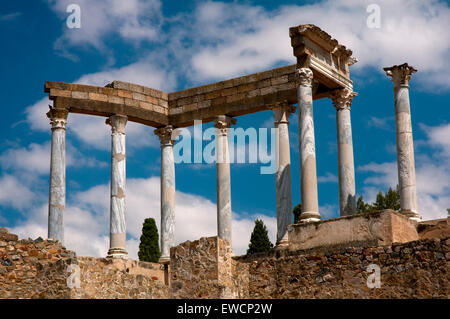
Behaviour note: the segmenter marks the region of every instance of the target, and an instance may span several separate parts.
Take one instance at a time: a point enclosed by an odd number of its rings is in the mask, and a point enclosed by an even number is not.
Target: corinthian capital
[[[214,127],[220,130],[221,134],[226,135],[228,130],[231,126],[232,125],[236,123],[236,119],[233,118],[225,115],[221,115],[217,116],[214,122]]]
[[[290,104],[286,101],[282,101],[284,102],[279,102],[268,106],[268,109],[270,109],[274,112],[275,124],[285,123],[289,124],[289,123],[288,119],[290,115],[296,111],[296,107],[294,105]]]
[[[299,85],[310,86],[312,86],[313,74],[312,70],[308,68],[298,68],[300,69],[296,69],[296,74],[297,80]]]
[[[392,77],[392,81],[394,82],[394,86],[406,85],[407,87],[409,84],[409,80],[411,79],[411,75],[416,72],[418,71],[411,66],[410,66],[406,63],[405,63],[401,65],[395,65],[391,67],[386,67],[382,69],[386,72],[386,75]]]
[[[174,140],[174,136],[173,135],[174,129],[172,125],[166,125],[168,126],[158,128],[154,130],[155,135],[156,135],[159,137],[161,145],[165,145],[169,144],[172,145]]]
[[[350,110],[352,101],[355,96],[357,96],[357,93],[350,90],[346,88],[338,90],[337,90],[332,93],[331,98],[334,106],[338,111],[342,109],[346,109]]]
[[[127,121],[127,116],[121,115],[116,114],[111,116],[106,120],[106,124],[110,125],[112,130],[113,135],[114,134],[117,133],[121,134],[125,134],[125,129]]]
[[[68,114],[68,110],[64,108],[50,108],[50,111],[46,114],[49,119],[50,119],[50,123],[52,127],[52,129],[60,128],[65,129],[66,127],[67,120]]]

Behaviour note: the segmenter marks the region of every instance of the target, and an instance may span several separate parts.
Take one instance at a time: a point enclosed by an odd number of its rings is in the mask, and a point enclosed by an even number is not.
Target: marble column
[[[113,115],[105,122],[110,125],[112,130],[111,139],[111,178],[110,201],[110,246],[107,257],[118,258],[127,258],[126,243],[126,208],[125,195],[126,173],[126,156],[125,133],[125,129],[127,121],[127,117],[122,115]]]
[[[232,239],[232,222],[231,199],[230,170],[230,164],[228,144],[228,131],[232,124],[233,124],[237,121],[230,117],[224,115],[220,115],[215,118],[216,138],[216,168],[217,178],[216,176],[217,184],[217,213],[218,237],[227,240],[231,245]]]
[[[47,114],[47,116],[50,120],[52,133],[51,144],[50,182],[49,197],[48,237],[48,238],[57,239],[64,245],[64,219],[66,192],[66,173],[65,150],[66,122],[67,122],[68,110],[64,109],[52,108]]]
[[[353,98],[358,94],[348,89],[340,89],[332,94],[331,98],[336,109],[338,153],[339,190],[340,216],[346,216],[356,214],[356,202],[355,181],[354,162],[352,138],[352,133],[350,113],[351,105]]]
[[[291,172],[289,133],[289,123],[288,119],[291,114],[295,112],[295,107],[286,103],[280,103],[271,107],[274,113],[276,133],[276,148],[276,172],[275,176],[276,186],[276,198],[277,220],[277,245],[283,245],[287,243],[287,226],[293,223],[292,208]]]
[[[170,125],[157,129],[153,132],[159,137],[161,145],[161,172],[160,176],[161,186],[161,236],[160,238],[161,252],[160,263],[168,263],[170,259],[170,248],[174,246],[175,242],[175,236],[174,232],[175,224],[175,170],[173,149],[174,141],[172,138],[173,127]]]
[[[400,193],[400,211],[412,220],[420,221],[421,217],[418,211],[416,184],[415,166],[413,140],[411,120],[409,94],[409,82],[411,75],[418,71],[406,63],[385,68],[386,74],[391,77],[394,84],[395,110],[397,151],[397,155],[398,177]]]
[[[321,217],[319,213],[317,183],[314,128],[313,111],[312,83],[313,79],[313,72],[308,68],[301,68],[296,70],[298,85],[299,124],[300,165],[301,179],[301,209],[300,222],[310,222],[319,221]]]

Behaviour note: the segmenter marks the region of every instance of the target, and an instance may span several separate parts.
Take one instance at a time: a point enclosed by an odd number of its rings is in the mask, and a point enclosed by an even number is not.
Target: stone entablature
[[[352,51],[340,44],[328,34],[316,26],[308,24],[289,28],[289,33],[294,54],[297,58],[297,68],[309,67],[314,73],[314,79],[321,83],[317,92],[322,92],[342,88],[353,89],[353,84],[350,78],[349,67],[358,61],[352,55]]]
[[[239,116],[266,110],[269,106],[279,103],[297,104],[297,90],[296,65],[287,66],[231,79],[176,92],[168,93],[148,87],[120,81],[113,81],[105,87],[47,81],[45,85],[45,91],[54,102],[54,108],[67,108],[71,112],[109,117],[112,114],[122,114],[128,116],[128,120],[156,127],[160,127],[170,124],[176,127],[183,127],[193,125],[193,120],[201,120],[205,122],[213,121],[215,116],[225,114],[232,116]],[[314,95],[313,100],[329,97],[332,91],[324,86],[319,86],[319,90]]]
[[[71,112],[102,116],[109,116],[113,114],[122,114],[128,116],[129,120],[156,127],[160,127],[170,124],[176,127],[192,126],[194,120],[201,120],[205,122],[213,121],[216,116],[224,114],[231,116],[237,116],[267,110],[267,106],[286,101],[292,104],[297,103],[295,71],[295,65],[288,66],[236,78],[172,93],[168,93],[139,85],[116,80],[104,87],[46,81],[45,90],[54,102],[54,108],[66,108]]]
[[[121,114],[127,116],[129,120],[140,123],[156,127],[168,124],[168,94],[164,92],[134,84],[118,81],[114,81],[105,87],[46,81],[44,91],[49,93],[49,98],[54,101],[53,107],[59,109],[67,109],[72,113],[77,113],[109,117],[114,114]]]

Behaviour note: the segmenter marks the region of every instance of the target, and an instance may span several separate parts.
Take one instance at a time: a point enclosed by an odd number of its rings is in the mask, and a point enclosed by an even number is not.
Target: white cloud
[[[326,176],[318,176],[317,181],[320,183],[337,183],[338,181],[338,177],[335,175],[329,172],[328,172],[324,175]]]
[[[326,204],[324,205],[319,207],[319,210],[322,220],[331,218],[335,218],[339,217],[339,210],[335,204]]]
[[[7,150],[7,151],[0,155],[0,164],[3,169],[11,169],[29,172],[33,172],[39,174],[48,174],[50,165],[50,144],[48,141],[47,143],[41,144],[32,143],[27,146],[29,147],[19,148],[11,148]]]
[[[390,187],[397,185],[398,181],[397,172],[397,162],[388,162],[380,164],[376,163],[371,163],[358,167],[358,170],[362,172],[368,172],[378,174],[367,178],[364,181],[365,184],[382,185]]]
[[[421,124],[419,125],[423,131],[427,134],[429,145],[439,151],[439,157],[450,158],[450,123],[446,123],[436,127],[431,127]]]
[[[175,87],[176,83],[175,75],[167,69],[164,69],[162,64],[165,59],[151,55],[147,58],[131,64],[117,68],[108,68],[102,71],[84,75],[77,79],[74,83],[103,86],[115,80],[130,82],[146,86],[165,91],[171,90]]]
[[[389,130],[393,129],[393,124],[394,126],[393,120],[394,122],[394,117],[390,117],[380,118],[373,116],[371,116],[367,123],[368,126],[378,128],[378,129]]]
[[[161,2],[158,0],[129,0],[125,1],[119,0],[99,0],[95,1],[83,0],[79,0],[75,3],[80,6],[81,14],[81,28],[75,29],[69,29],[64,22],[63,27],[63,34],[55,43],[55,48],[60,51],[66,56],[74,58],[73,54],[69,52],[68,47],[79,46],[86,46],[93,47],[102,51],[107,52],[107,48],[105,44],[105,40],[119,37],[129,43],[135,44],[144,41],[154,41],[159,40],[160,28],[162,20],[161,9]],[[49,7],[61,17],[65,21],[71,14],[66,12],[68,5],[74,2],[71,0],[47,0]]]
[[[35,198],[35,194],[17,178],[11,175],[3,175],[0,179],[0,205],[5,206],[9,206],[20,211],[30,206]]]
[[[450,27],[450,11],[446,3],[436,0],[424,2],[419,0],[397,1],[384,0],[376,1],[381,10],[381,29],[367,28],[366,21],[369,16],[365,8],[374,1],[346,0],[339,1],[329,0],[307,5],[298,5],[281,6],[271,11],[258,6],[243,4],[206,1],[199,3],[195,13],[178,20],[190,22],[173,28],[170,38],[173,55],[184,61],[190,56],[191,66],[186,68],[189,78],[197,82],[229,77],[266,69],[278,64],[294,63],[288,28],[299,24],[314,23],[353,51],[359,62],[352,67],[353,72],[357,75],[367,67],[372,67],[382,73],[382,67],[408,62],[420,71],[415,77],[429,89],[436,90],[436,86],[442,89],[449,89],[449,77],[450,35],[447,31]]]
[[[50,142],[46,142],[42,144],[32,143],[26,147],[20,148],[11,148],[0,155],[0,166],[4,169],[12,170],[19,174],[24,173],[33,175],[36,177],[40,175],[45,175],[49,173],[51,148]],[[83,156],[78,150],[69,143],[66,146],[66,165],[78,167],[82,166],[87,167],[104,167],[108,165],[107,163],[99,161],[95,158]]]

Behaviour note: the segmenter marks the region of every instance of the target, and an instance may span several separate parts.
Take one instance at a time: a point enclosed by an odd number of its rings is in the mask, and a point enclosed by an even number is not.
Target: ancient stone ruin
[[[296,64],[176,92],[169,93],[136,84],[114,81],[104,87],[46,81],[45,89],[53,103],[48,114],[52,130],[48,239],[39,244],[34,241],[2,240],[10,235],[4,229],[0,246],[3,258],[0,274],[2,281],[14,274],[14,286],[0,287],[0,297],[146,298],[370,298],[447,297],[449,292],[448,267],[450,241],[448,227],[431,223],[422,227],[429,234],[439,226],[441,231],[433,237],[423,237],[421,232],[421,217],[418,211],[408,83],[415,69],[406,63],[384,69],[394,84],[398,171],[401,205],[399,213],[389,210],[366,214],[356,214],[355,179],[350,111],[352,101],[357,95],[354,91],[349,69],[357,61],[350,50],[316,26],[308,24],[289,28]],[[278,136],[276,145],[277,169],[275,176],[277,217],[277,245],[271,253],[261,255],[234,257],[231,248],[231,204],[228,132],[238,116],[268,110],[273,110]],[[69,112],[104,117],[111,128],[110,246],[105,259],[78,257],[64,249],[65,175],[65,144],[66,124]],[[195,120],[214,123],[216,130],[217,204],[218,237],[204,238],[175,246],[174,239],[175,202],[174,129],[193,125]],[[161,143],[161,264],[137,262],[127,259],[126,236],[126,142],[126,125],[129,120],[154,127]],[[318,202],[313,112],[313,100],[330,97],[336,110],[338,151],[340,218],[321,221]],[[296,111],[298,104],[302,211],[299,224],[292,225],[292,204],[289,137],[289,116]],[[367,267],[371,264],[380,265],[382,280],[382,288],[372,289],[366,285]],[[73,264],[80,265],[81,277],[79,287],[68,287],[65,283],[72,274],[66,271]]]

